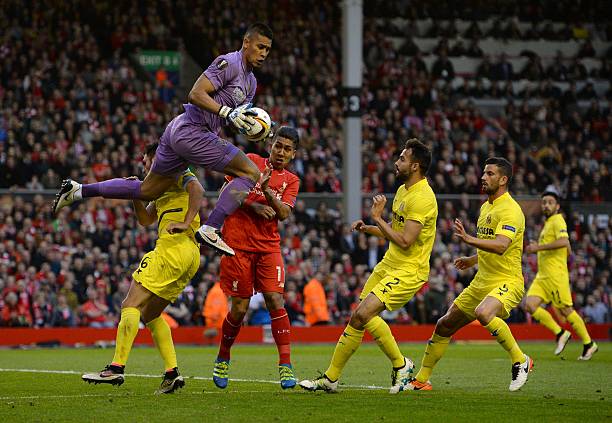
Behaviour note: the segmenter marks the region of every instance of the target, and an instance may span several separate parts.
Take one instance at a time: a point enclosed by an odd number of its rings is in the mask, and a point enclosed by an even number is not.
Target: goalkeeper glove
[[[244,134],[248,130],[255,124],[255,120],[251,117],[257,114],[254,112],[250,112],[251,103],[246,103],[234,109],[227,106],[222,106],[219,111],[218,114],[221,118],[226,119],[240,132]]]

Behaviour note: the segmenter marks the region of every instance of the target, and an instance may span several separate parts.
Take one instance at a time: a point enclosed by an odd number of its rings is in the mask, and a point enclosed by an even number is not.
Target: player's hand
[[[365,232],[365,228],[366,226],[363,220],[358,220],[354,222],[353,222],[351,226],[351,231]]]
[[[373,204],[371,208],[371,215],[373,219],[376,219],[381,218],[386,204],[387,198],[383,195],[376,195],[373,199]]]
[[[184,232],[185,230],[189,228],[190,224],[183,222],[172,222],[170,223],[169,223],[166,229],[167,232],[171,234],[175,234]]]
[[[453,225],[454,235],[456,236],[463,241],[467,243],[469,236],[466,232],[464,227],[462,223],[459,219],[455,219]]]
[[[253,209],[256,214],[266,219],[271,220],[275,218],[276,214],[276,213],[273,208],[267,205],[262,204],[253,202],[250,205]]]
[[[272,170],[272,168],[267,166],[265,170],[262,173],[260,181],[260,185],[262,192],[264,192],[268,189],[268,185],[271,178]]]
[[[472,259],[469,257],[460,257],[456,259],[455,259],[453,265],[459,270],[465,270],[473,266],[476,263],[472,263]]]
[[[248,110],[252,107],[252,103],[246,103],[233,109],[227,106],[222,106],[218,113],[220,117],[226,119],[240,132],[244,134],[248,130],[256,123],[254,119],[250,116],[254,116],[256,113]]]
[[[526,253],[530,254],[535,253],[539,250],[538,249],[539,244],[535,241],[530,241],[529,245],[527,245],[525,249]]]

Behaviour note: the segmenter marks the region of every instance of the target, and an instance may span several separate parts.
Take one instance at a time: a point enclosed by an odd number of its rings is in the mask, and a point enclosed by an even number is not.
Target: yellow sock
[[[112,363],[125,366],[127,362],[129,354],[131,350],[133,342],[138,332],[140,317],[140,312],[137,308],[129,307],[121,309],[121,318],[117,328],[115,352]]]
[[[574,310],[571,314],[566,317],[567,320],[571,325],[574,330],[582,340],[584,344],[588,344],[592,341],[585,324],[583,320],[579,314]]]
[[[339,379],[343,369],[350,358],[360,345],[365,331],[355,329],[351,326],[347,325],[337,344],[329,367],[326,371],[325,374],[330,380],[335,381]]]
[[[489,324],[484,327],[495,337],[497,341],[509,354],[513,363],[522,363],[525,359],[524,353],[521,350],[513,336],[507,324],[499,317],[495,317]]]
[[[160,316],[146,324],[150,330],[156,346],[164,362],[165,370],[170,370],[177,367],[177,361],[175,349],[174,347],[170,328],[167,322]]]
[[[370,333],[377,343],[379,347],[391,361],[394,368],[399,368],[405,365],[404,357],[399,348],[393,336],[389,326],[380,316],[375,316],[365,325],[365,329]]]
[[[559,326],[550,313],[541,307],[538,307],[536,311],[532,314],[533,318],[537,320],[541,324],[557,335],[562,331],[562,328]]]
[[[443,337],[434,333],[428,343],[422,360],[421,367],[416,377],[417,381],[424,383],[429,380],[434,367],[444,353],[449,344],[451,337]]]

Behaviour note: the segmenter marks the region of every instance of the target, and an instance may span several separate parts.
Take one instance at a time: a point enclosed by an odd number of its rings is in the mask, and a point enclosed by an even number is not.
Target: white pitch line
[[[62,374],[77,375],[81,375],[85,372],[70,370],[57,370],[35,369],[0,368],[0,372],[10,372],[33,373]],[[387,387],[372,385],[341,385],[342,388],[346,388],[366,390],[372,390],[389,389]],[[258,379],[246,379],[232,378],[231,381],[234,382],[259,383],[278,384],[278,381]],[[136,374],[128,374],[130,373],[124,375],[127,377],[156,378],[160,378],[162,375]],[[210,380],[210,377],[196,376],[187,376],[183,375],[186,379],[203,380]],[[4,399],[1,396],[0,399]]]

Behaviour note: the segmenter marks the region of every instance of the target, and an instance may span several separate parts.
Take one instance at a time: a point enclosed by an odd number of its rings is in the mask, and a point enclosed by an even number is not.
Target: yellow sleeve
[[[423,193],[418,193],[420,194],[415,196],[411,203],[412,203],[407,212],[406,218],[420,223],[421,225],[425,226],[428,217],[435,208],[436,204],[432,204],[431,198]]]
[[[178,187],[182,190],[185,190],[187,185],[191,180],[196,179],[196,177],[194,173],[187,169],[187,170],[180,175],[177,182]]]
[[[569,237],[565,220],[561,217],[557,219],[556,219],[553,230],[554,230],[555,240],[557,239],[564,238],[568,238]]]
[[[516,236],[522,224],[522,216],[520,215],[520,211],[507,208],[500,212],[500,218],[497,226],[495,231],[495,235],[503,235],[513,240]]]

